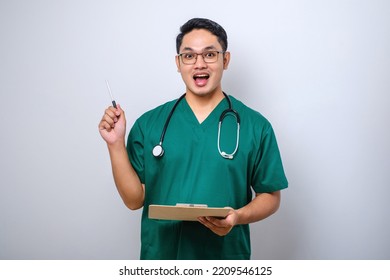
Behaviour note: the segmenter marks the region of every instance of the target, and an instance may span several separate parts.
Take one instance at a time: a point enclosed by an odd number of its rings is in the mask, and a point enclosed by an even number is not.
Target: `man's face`
[[[189,65],[183,63],[180,57],[176,56],[176,63],[179,71],[186,86],[186,90],[187,94],[194,94],[198,96],[204,96],[213,94],[219,91],[222,92],[221,83],[223,71],[227,68],[230,59],[230,55],[228,52],[224,54],[220,53],[219,52],[217,61],[212,63],[206,63],[201,55],[198,55],[195,64]],[[217,37],[210,32],[204,29],[195,29],[183,37],[182,45],[180,47],[180,53],[195,53],[199,54],[208,51],[223,51]]]

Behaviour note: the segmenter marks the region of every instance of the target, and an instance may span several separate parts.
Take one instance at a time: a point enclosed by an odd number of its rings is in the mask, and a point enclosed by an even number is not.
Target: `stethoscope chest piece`
[[[152,152],[153,156],[158,158],[163,156],[164,152],[164,150],[161,144],[160,143],[158,144],[153,148]]]

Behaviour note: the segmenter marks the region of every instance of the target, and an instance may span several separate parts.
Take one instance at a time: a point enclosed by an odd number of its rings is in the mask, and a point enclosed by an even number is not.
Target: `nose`
[[[204,60],[203,55],[199,54],[198,54],[196,58],[195,67],[198,68],[205,68],[207,67],[207,63]]]

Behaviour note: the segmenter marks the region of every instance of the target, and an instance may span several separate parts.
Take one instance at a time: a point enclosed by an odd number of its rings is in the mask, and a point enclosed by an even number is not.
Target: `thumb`
[[[117,104],[117,106],[116,110],[117,108],[116,113],[117,117],[121,116],[122,114],[124,117],[125,113],[120,104]]]
[[[119,123],[125,124],[126,122],[125,113],[121,106],[119,105],[121,104],[117,104],[117,109],[115,113]]]

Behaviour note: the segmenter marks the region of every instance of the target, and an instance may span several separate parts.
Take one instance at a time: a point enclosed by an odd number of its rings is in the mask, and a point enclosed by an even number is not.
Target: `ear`
[[[180,63],[180,59],[178,55],[175,56],[175,60],[177,67],[177,72],[179,72],[180,74],[181,70]]]
[[[228,67],[230,60],[230,51],[229,53],[228,51],[224,53],[223,58],[223,69],[226,70],[228,69]]]

